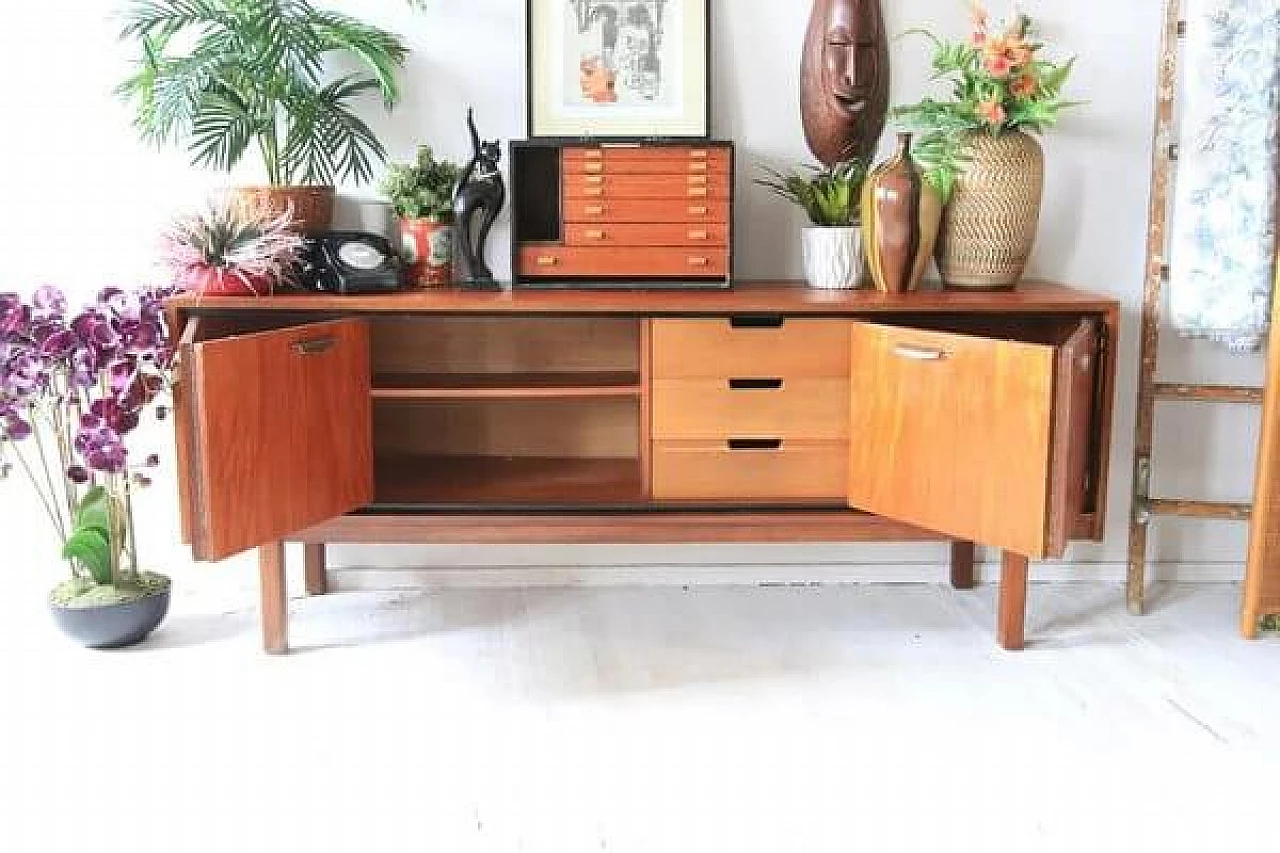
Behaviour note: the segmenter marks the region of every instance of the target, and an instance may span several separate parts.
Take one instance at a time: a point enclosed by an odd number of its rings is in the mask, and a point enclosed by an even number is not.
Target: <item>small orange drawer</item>
[[[564,200],[564,219],[570,223],[590,223],[603,222],[626,223],[727,223],[729,219],[729,204],[727,200],[704,199],[605,199],[569,198]]]
[[[738,318],[708,319],[656,319],[651,321],[653,377],[658,378],[722,379],[734,377],[823,378],[848,378],[850,374],[850,321],[834,319],[803,319],[746,316]]]
[[[532,246],[525,246],[520,249],[519,274],[524,277],[627,277],[712,278],[723,277],[727,274],[729,259],[726,249],[711,247],[706,250],[664,247],[653,248]]]
[[[759,439],[727,439],[719,441],[657,441],[652,447],[652,496],[655,501],[786,502],[843,504],[847,486],[848,444],[842,441],[799,441]]]
[[[653,172],[688,172],[691,165],[695,167],[692,171],[728,172],[732,160],[729,147],[688,146],[668,146],[656,147],[634,146],[612,146],[608,147],[571,147],[563,149],[562,160],[567,172],[570,168],[581,172],[580,165],[598,163],[611,172],[616,170],[637,174]],[[705,164],[705,171],[699,164]]]
[[[725,247],[728,240],[728,226],[723,224],[675,224],[671,223],[635,224],[568,224],[565,229],[565,241],[568,246],[670,247],[677,246],[702,246]]]
[[[730,183],[727,174],[692,174],[682,175],[565,175],[563,183],[563,194],[565,198],[610,199],[728,199],[730,192]]]
[[[655,439],[720,439],[726,436],[762,436],[789,439],[847,439],[850,413],[848,378],[786,379],[779,377],[740,377],[721,379],[656,379],[652,381],[652,433]]]

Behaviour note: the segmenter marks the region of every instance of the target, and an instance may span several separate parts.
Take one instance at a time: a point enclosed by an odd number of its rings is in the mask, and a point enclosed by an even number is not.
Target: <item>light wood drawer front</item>
[[[652,370],[655,378],[701,378],[722,379],[735,377],[838,378],[847,379],[850,367],[850,325],[848,320],[808,319],[785,319],[778,325],[778,318],[744,316],[731,319],[660,319],[652,321]]]
[[[843,503],[845,494],[848,444],[841,441],[783,441],[773,446],[754,446],[746,440],[718,441],[660,441],[654,443],[652,455],[652,496],[656,501],[785,502]]]
[[[845,439],[848,435],[849,405],[849,384],[847,379],[791,379],[754,377],[725,379],[659,379],[652,382],[652,431],[655,439],[722,439],[729,436],[772,437],[787,439]]]
[[[645,147],[565,148],[562,153],[562,161],[566,169],[579,168],[588,164],[599,164],[606,169],[624,168],[638,174],[642,169],[660,172],[686,171],[691,166],[696,167],[704,163],[709,171],[727,171],[731,164],[731,151],[726,147],[688,146],[665,146],[661,148]]]
[[[722,248],[709,247],[705,250],[676,248],[554,247],[525,246],[520,251],[520,275],[527,277],[611,277],[644,276],[698,278],[724,277],[727,273],[729,259],[727,251]]]
[[[727,200],[703,199],[607,199],[569,198],[564,200],[564,217],[568,223],[728,223],[730,218],[730,207]]]
[[[726,160],[681,160],[641,158],[631,159],[616,159],[609,161],[597,159],[571,158],[566,156],[563,165],[563,171],[566,176],[610,175],[663,175],[670,176],[710,174],[723,176],[729,174],[729,166]]]
[[[571,246],[675,247],[692,246],[725,247],[728,242],[728,226],[723,224],[658,224],[593,224],[573,223],[565,227],[565,242]]]
[[[684,199],[728,199],[730,187],[728,176],[723,174],[703,174],[699,175],[566,175],[563,182],[563,194],[565,198],[626,199],[665,198]]]

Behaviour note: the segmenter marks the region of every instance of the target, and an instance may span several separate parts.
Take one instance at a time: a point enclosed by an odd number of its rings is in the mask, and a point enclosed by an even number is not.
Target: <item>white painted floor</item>
[[[261,656],[247,576],[230,584],[213,573],[184,579],[170,619],[145,647],[101,654],[74,648],[53,632],[37,599],[23,594],[0,598],[0,851],[547,851],[1090,851],[1270,849],[1280,794],[1280,638],[1247,644],[1234,633],[1239,588],[1230,584],[1159,586],[1150,616],[1129,618],[1118,586],[1055,584],[1033,587],[1027,652],[1001,653],[992,642],[994,587],[966,594],[935,586],[764,588],[619,588],[347,593],[292,603],[293,639],[303,650],[283,659]]]

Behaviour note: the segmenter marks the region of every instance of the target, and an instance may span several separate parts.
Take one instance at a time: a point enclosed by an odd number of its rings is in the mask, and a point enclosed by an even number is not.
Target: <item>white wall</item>
[[[47,0],[8,9],[0,146],[0,290],[23,289],[52,280],[85,297],[103,283],[131,283],[147,276],[156,233],[170,213],[228,179],[193,171],[179,151],[148,149],[134,139],[128,111],[110,95],[131,51],[117,43],[111,14],[124,0]],[[1081,56],[1071,95],[1090,101],[1047,140],[1048,184],[1039,242],[1031,273],[1116,295],[1125,307],[1108,540],[1104,546],[1079,546],[1070,553],[1076,563],[1123,562],[1127,537],[1138,314],[1141,292],[1155,71],[1161,3],[1157,0],[1079,0],[1073,4],[1035,0],[1022,5],[1040,20],[1051,43]],[[746,278],[798,275],[797,215],[750,182],[756,164],[784,165],[807,159],[798,113],[798,57],[809,4],[800,0],[715,0],[713,15],[713,133],[740,144],[738,271]],[[414,49],[405,77],[406,101],[392,117],[371,104],[368,114],[393,156],[405,159],[422,139],[459,160],[469,152],[462,122],[466,106],[475,106],[483,135],[506,139],[523,134],[523,0],[431,0],[427,14],[412,14],[401,0],[346,0],[331,5],[404,33]],[[938,546],[851,546],[813,548],[343,549],[341,559],[358,565],[453,565],[491,559],[511,564],[576,565],[669,563],[677,575],[693,563],[908,563],[918,567],[942,559]],[[1256,424],[1251,411],[1169,409],[1159,420],[1157,487],[1167,492],[1224,499],[1248,499]],[[1164,561],[1237,562],[1242,559],[1245,532],[1237,526],[1169,522],[1155,526],[1151,556]],[[1205,346],[1172,341],[1163,360],[1168,375],[1194,380],[1259,381],[1261,359],[1227,356]],[[958,35],[966,20],[964,0],[896,0],[884,3],[891,33],[922,25]],[[186,558],[176,546],[171,475],[146,499],[148,552],[170,567]],[[37,532],[14,543],[21,554],[48,555],[40,519],[19,487],[0,488],[3,529]],[[915,99],[925,86],[926,48],[918,39],[893,44],[893,101]],[[501,270],[505,229],[492,254]],[[156,434],[169,457],[169,436]]]

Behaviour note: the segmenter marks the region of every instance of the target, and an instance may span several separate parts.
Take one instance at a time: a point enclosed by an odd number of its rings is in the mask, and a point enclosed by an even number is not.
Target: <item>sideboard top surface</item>
[[[1119,308],[1115,298],[1056,283],[1035,281],[1024,282],[1012,291],[980,292],[929,290],[905,294],[886,294],[874,290],[826,291],[808,288],[795,281],[737,282],[732,289],[684,290],[516,290],[482,291],[443,288],[374,295],[282,294],[263,297],[204,297],[186,294],[169,300],[168,307],[187,313],[219,313],[229,311],[270,311],[342,313],[505,314],[576,314],[672,316],[737,313],[780,313],[792,315],[846,315],[915,312],[978,313],[1076,313],[1108,312]]]

